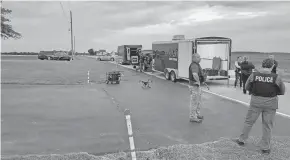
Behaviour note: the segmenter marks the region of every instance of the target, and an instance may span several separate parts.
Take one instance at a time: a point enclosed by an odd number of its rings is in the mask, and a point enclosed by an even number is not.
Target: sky
[[[100,1],[96,2],[90,1],[14,1],[4,1],[2,7],[13,10],[9,16],[12,26],[16,31],[21,33],[23,37],[18,40],[2,40],[1,44],[2,52],[38,52],[42,50],[69,50],[71,41],[69,29],[70,25],[69,14],[69,10],[72,10],[73,20],[73,32],[75,36],[76,52],[87,52],[91,47],[95,50],[104,49],[108,51],[116,51],[118,46],[129,44],[143,45],[143,49],[151,49],[153,41],[164,41],[171,40],[174,35],[185,35],[186,39],[211,36],[218,36],[231,38],[233,41],[232,51],[239,51],[282,52],[290,52],[290,1],[286,2],[267,1],[263,2],[243,1],[238,2],[228,1],[221,2],[197,1],[129,1],[125,2],[117,1]]]

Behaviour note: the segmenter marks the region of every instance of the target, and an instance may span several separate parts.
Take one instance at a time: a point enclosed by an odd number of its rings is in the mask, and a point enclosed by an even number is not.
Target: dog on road
[[[142,88],[151,88],[150,83],[152,83],[152,80],[148,79],[147,81],[140,80],[139,83],[142,83]]]

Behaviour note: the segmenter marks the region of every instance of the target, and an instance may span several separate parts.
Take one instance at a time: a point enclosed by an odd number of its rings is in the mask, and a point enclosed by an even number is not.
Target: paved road
[[[112,102],[112,97],[120,104],[120,108],[127,108],[131,110],[132,114],[132,122],[135,139],[136,147],[143,150],[158,146],[163,146],[177,144],[186,144],[199,143],[217,140],[221,137],[236,137],[240,132],[247,109],[247,108],[239,104],[233,103],[208,94],[204,94],[203,99],[203,107],[202,112],[205,117],[203,124],[196,124],[188,122],[189,104],[188,88],[184,86],[152,77],[139,73],[121,68],[124,72],[124,80],[118,85],[107,85],[99,82],[104,77],[106,70],[112,70],[116,66],[106,62],[98,62],[88,59],[82,58],[67,64],[70,68],[76,72],[91,69],[91,79],[94,83],[90,85],[50,85],[30,86],[22,85],[18,86],[14,85],[2,85],[2,155],[63,153],[84,151],[95,154],[103,152],[113,152],[119,150],[127,150],[129,145],[123,112]],[[289,125],[290,120],[277,116],[275,129],[273,134],[277,136],[290,136],[290,128],[285,126]],[[139,80],[147,80],[149,77],[153,80],[152,89],[142,89]],[[253,129],[252,135],[261,135],[261,124],[257,123]],[[54,63],[57,65],[63,65],[60,63]],[[58,70],[63,73],[62,68]],[[80,71],[79,67],[83,67]]]

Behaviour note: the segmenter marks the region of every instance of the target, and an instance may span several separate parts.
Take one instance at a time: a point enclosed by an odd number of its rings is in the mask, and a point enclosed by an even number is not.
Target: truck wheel
[[[112,61],[114,61],[114,58],[109,59]]]
[[[176,82],[176,75],[174,71],[171,71],[170,74],[170,78],[172,82]]]
[[[99,61],[101,61],[101,59],[99,58],[96,59]]]
[[[170,80],[170,74],[166,69],[164,74],[166,79],[166,80]]]

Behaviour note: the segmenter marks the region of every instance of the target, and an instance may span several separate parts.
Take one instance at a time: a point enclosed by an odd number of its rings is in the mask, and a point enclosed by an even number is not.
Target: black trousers
[[[246,91],[245,86],[246,82],[249,77],[249,75],[242,74],[241,79],[242,79],[243,89],[244,94]]]
[[[272,70],[273,71],[271,72],[276,74],[277,70],[277,66],[274,66]]]
[[[235,80],[234,84],[235,88],[237,85],[238,80],[240,84],[240,87],[242,87],[242,82],[241,73],[235,72]]]

